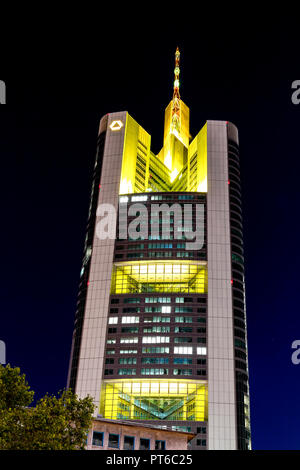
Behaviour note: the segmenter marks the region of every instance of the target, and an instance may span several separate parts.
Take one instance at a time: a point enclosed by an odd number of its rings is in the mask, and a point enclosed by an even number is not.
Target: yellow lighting
[[[176,168],[172,171],[171,176],[170,180],[172,184],[173,180],[174,181],[179,173],[177,169]]]
[[[126,181],[128,180],[125,178],[124,177],[121,181],[120,186],[120,194],[129,194],[133,193],[133,188],[131,180]]]
[[[197,189],[198,192],[207,192],[207,177],[206,175],[202,181],[200,181],[200,182]]]
[[[158,262],[152,261],[140,261],[120,263],[115,263],[114,265],[111,286],[111,294],[137,293],[154,292],[171,292],[194,293],[207,293],[207,269],[206,262],[202,261],[172,261]]]
[[[206,381],[202,381],[178,379],[121,379],[119,380],[104,380],[102,384],[100,403],[100,412],[104,418],[111,419],[158,420],[203,421],[207,420],[207,403],[208,397]]]
[[[111,126],[109,126],[112,131],[116,131],[120,130],[123,126],[124,125],[122,121],[120,120],[115,120],[109,125]]]
[[[177,139],[182,143],[183,143],[183,139],[176,129],[173,127],[172,126],[171,133],[174,134]]]
[[[166,167],[170,170],[172,169],[172,158],[170,152],[168,152],[164,159],[164,163]]]
[[[166,109],[165,114],[164,145],[156,156],[151,151],[151,136],[128,114],[124,123],[125,129],[121,175],[119,193],[123,195],[136,193],[176,191],[199,192],[207,192],[207,126],[205,125],[194,139],[190,143],[189,122],[189,109],[180,99],[180,116],[178,116],[178,129],[172,122],[172,100]],[[121,121],[113,121],[110,126],[112,130],[120,130]]]

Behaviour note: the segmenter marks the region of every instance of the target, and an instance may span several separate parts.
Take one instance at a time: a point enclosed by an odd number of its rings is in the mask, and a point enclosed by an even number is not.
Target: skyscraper
[[[156,156],[151,150],[151,137],[126,111],[111,113],[103,117],[100,123],[86,236],[68,380],[68,385],[80,396],[93,395],[98,413],[107,419],[139,420],[181,430],[196,432],[197,436],[192,442],[192,449],[250,449],[249,402],[241,200],[238,131],[232,123],[208,120],[193,139],[189,131],[189,109],[181,100],[179,91],[180,53],[177,47],[175,55],[175,75],[173,97],[165,111],[163,148]],[[196,224],[201,241],[197,249],[192,245],[196,238]],[[182,224],[178,223],[177,209],[185,215]],[[106,230],[102,223],[110,210]],[[113,216],[114,212],[118,215],[117,223]]]

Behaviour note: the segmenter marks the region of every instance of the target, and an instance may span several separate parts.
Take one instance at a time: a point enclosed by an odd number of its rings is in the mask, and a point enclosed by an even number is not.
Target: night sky
[[[104,13],[98,17],[94,11],[79,21],[57,20],[47,26],[41,24],[29,33],[29,27],[16,38],[13,30],[7,33],[0,63],[0,79],[6,81],[7,105],[0,107],[1,205],[1,312],[0,337],[7,345],[7,362],[22,369],[38,399],[47,392],[55,393],[66,386],[67,375],[94,161],[99,120],[105,113],[125,110],[152,135],[152,151],[158,152],[162,146],[164,110],[172,96],[175,46],[181,50],[181,97],[191,111],[191,133],[194,137],[208,118],[232,121],[239,130],[242,178],[252,438],[253,449],[300,449],[300,367],[291,363],[291,343],[300,337],[299,292],[299,275],[300,131],[300,107],[291,103],[292,82],[300,78],[299,62],[300,42],[296,14],[263,17],[257,12],[244,12],[239,19],[227,12],[228,20],[216,22],[213,12],[207,16],[192,11],[192,22],[181,15],[172,25],[173,11],[162,21],[159,11],[149,22],[142,16],[129,22],[120,14],[117,23]]]

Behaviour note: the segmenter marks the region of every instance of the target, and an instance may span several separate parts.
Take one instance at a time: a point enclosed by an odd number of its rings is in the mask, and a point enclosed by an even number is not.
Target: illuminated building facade
[[[133,420],[167,427],[198,434],[192,442],[192,449],[249,449],[250,445],[249,401],[243,253],[238,131],[233,124],[223,121],[207,121],[195,137],[191,138],[189,130],[189,109],[179,97],[179,52],[177,48],[175,59],[175,77],[173,98],[165,110],[164,143],[157,156],[151,150],[151,136],[126,112],[110,113],[100,120],[97,150],[72,347],[68,384],[81,398],[88,394],[94,397],[98,413],[105,419]],[[154,231],[151,217],[146,221],[148,236],[143,230],[137,239],[119,237],[118,224],[113,238],[99,239],[96,226],[101,218],[96,209],[105,204],[112,204],[117,214],[125,204],[130,215],[130,206],[142,203],[151,212],[152,204],[185,205],[192,207],[191,220],[194,225],[196,205],[204,206],[202,225],[204,243],[200,249],[190,250],[186,248],[187,236],[175,231],[173,212],[170,213],[170,234],[166,237],[162,230]],[[159,230],[166,224],[165,218],[159,213]],[[128,215],[128,225],[135,218]]]

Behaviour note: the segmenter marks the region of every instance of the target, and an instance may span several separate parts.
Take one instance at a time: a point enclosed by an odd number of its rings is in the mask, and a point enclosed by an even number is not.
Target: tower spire
[[[175,53],[175,58],[174,81],[173,93],[172,110],[172,128],[178,132],[180,132],[180,94],[179,90],[180,82],[179,84],[180,64],[180,52],[178,46]]]

